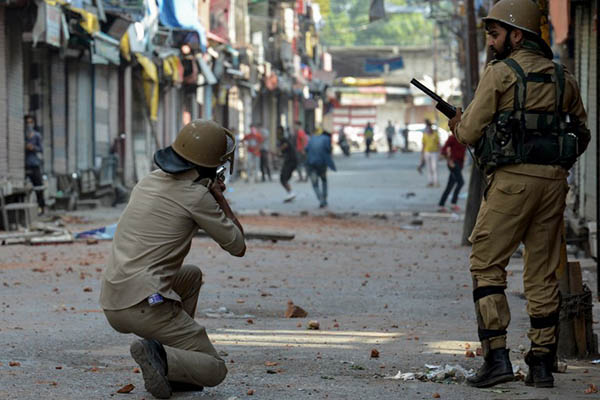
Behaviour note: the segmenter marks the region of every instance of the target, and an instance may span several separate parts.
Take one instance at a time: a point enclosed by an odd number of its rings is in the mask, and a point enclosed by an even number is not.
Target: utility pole
[[[433,33],[433,76],[434,92],[438,94],[438,59],[437,38],[437,29],[438,31],[437,21],[434,20]],[[439,117],[437,111],[435,114],[435,123],[438,128],[439,126]]]
[[[472,99],[479,80],[479,67],[478,56],[477,35],[475,19],[474,0],[466,0],[466,6],[467,28],[467,79],[467,92],[464,97],[464,106],[470,103]],[[470,245],[469,238],[474,227],[479,210],[484,188],[484,177],[481,171],[473,164],[470,178],[463,230],[463,234],[461,243],[464,245]]]

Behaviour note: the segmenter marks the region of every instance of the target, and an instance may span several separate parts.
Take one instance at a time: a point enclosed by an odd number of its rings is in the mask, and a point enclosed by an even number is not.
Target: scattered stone
[[[132,384],[128,384],[117,390],[117,393],[129,393],[136,387]]]
[[[287,309],[286,310],[284,316],[286,318],[304,318],[308,316],[308,314],[305,310],[300,307],[296,305],[291,301],[288,301]]]
[[[318,330],[320,329],[320,325],[318,321],[314,320],[310,320],[307,325],[307,329],[312,330]]]
[[[596,385],[594,384],[589,384],[587,388],[584,392],[586,394],[598,393],[598,389]]]

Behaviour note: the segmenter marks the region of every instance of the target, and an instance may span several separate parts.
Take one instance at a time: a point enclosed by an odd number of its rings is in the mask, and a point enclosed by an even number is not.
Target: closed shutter
[[[77,171],[77,141],[78,137],[77,120],[77,104],[78,62],[69,59],[67,62],[67,111],[66,113],[68,134],[67,139],[67,172],[70,173]]]
[[[67,148],[68,144],[67,123],[67,102],[67,90],[66,67],[65,62],[57,53],[53,53],[51,58],[50,83],[50,95],[52,100],[50,105],[51,109],[52,131],[52,149],[53,171],[56,174],[68,174],[67,161],[68,153]]]
[[[92,106],[93,92],[92,87],[93,83],[92,70],[91,64],[83,63],[79,63],[77,77],[77,170],[86,170],[94,167],[94,145],[93,138],[94,134],[93,125],[93,111]]]
[[[596,189],[598,178],[596,175],[596,170],[597,156],[596,149],[598,137],[598,104],[597,100],[598,92],[597,67],[598,55],[598,32],[596,26],[597,21],[593,17],[597,15],[597,0],[588,3],[585,7],[587,16],[587,29],[589,41],[589,66],[587,100],[588,126],[592,134],[592,139],[585,154],[585,185],[584,189],[585,203],[584,216],[586,220],[596,221],[597,217],[596,213],[597,195]]]
[[[7,107],[8,161],[8,179],[17,184],[23,184],[25,177],[24,122],[24,105],[23,101],[24,97],[23,84],[23,60],[21,36],[22,36],[21,21],[16,15],[17,11],[13,10],[7,10],[6,21],[7,27],[6,31],[8,35],[7,52],[5,59],[7,62],[6,68],[7,96]]]
[[[8,100],[6,72],[8,61],[7,62],[8,41],[6,36],[5,13],[5,8],[0,6],[0,180],[4,181],[4,180],[8,179],[8,145],[9,135],[7,127],[7,108]]]
[[[588,85],[587,76],[588,78],[589,40],[589,30],[587,22],[588,17],[586,11],[582,5],[577,5],[575,11],[575,63],[576,77],[580,88],[582,101],[586,110],[588,99],[587,93]],[[585,168],[587,152],[579,159],[576,168],[576,181],[577,193],[579,207],[576,214],[583,216],[585,212]]]
[[[111,99],[109,97],[110,72],[112,68],[105,65],[96,65],[94,77],[95,85],[95,122],[95,157],[103,157],[108,155],[110,147],[110,140],[109,107]]]
[[[142,88],[142,84],[140,74],[132,76],[133,93],[132,94],[132,104],[131,127],[133,143],[135,176],[137,181],[140,180],[150,172],[151,165],[151,161],[148,155],[150,152],[149,138],[150,132],[146,116],[148,112]]]

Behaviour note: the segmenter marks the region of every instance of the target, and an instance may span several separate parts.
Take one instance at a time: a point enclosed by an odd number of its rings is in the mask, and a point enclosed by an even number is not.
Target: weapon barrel
[[[413,78],[410,82],[412,84],[430,97],[437,102],[444,102],[444,100],[434,92],[429,89],[417,80]]]
[[[417,80],[413,78],[410,83],[412,84],[434,100],[437,103],[435,108],[444,114],[447,118],[452,119],[456,114],[456,108],[450,104],[444,101],[442,98],[422,84]]]

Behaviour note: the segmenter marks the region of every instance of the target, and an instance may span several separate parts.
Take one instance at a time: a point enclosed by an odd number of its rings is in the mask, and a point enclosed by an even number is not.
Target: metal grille
[[[598,91],[597,61],[598,59],[598,33],[594,26],[595,22],[594,17],[597,13],[597,0],[589,3],[585,7],[587,10],[587,17],[589,45],[589,53],[588,98],[587,102],[588,126],[592,134],[592,139],[586,152],[585,161],[585,176],[584,193],[585,197],[584,212],[584,216],[586,220],[597,221],[596,208],[597,196],[596,191],[596,187],[598,179],[596,175],[596,149],[598,137],[598,105],[597,101]]]

